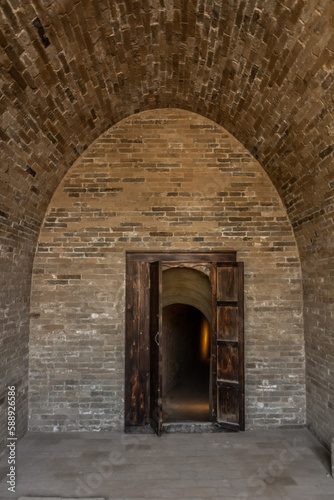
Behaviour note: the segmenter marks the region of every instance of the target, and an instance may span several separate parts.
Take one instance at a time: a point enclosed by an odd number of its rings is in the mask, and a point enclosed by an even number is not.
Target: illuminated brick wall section
[[[170,109],[144,112],[127,118],[101,136],[80,158],[66,175],[53,196],[42,227],[33,269],[30,350],[30,430],[123,429],[125,250],[237,250],[239,260],[245,262],[246,412],[247,428],[305,424],[305,365],[303,332],[301,271],[296,244],[290,223],[277,193],[266,174],[255,159],[226,131],[212,122],[187,111]]]

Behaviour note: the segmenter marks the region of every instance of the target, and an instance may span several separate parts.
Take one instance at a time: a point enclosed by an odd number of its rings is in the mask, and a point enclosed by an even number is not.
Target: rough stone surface
[[[333,59],[334,55],[333,4],[331,0],[295,0],[288,2],[261,0],[213,2],[209,0],[172,1],[84,0],[78,2],[59,0],[2,0],[0,6],[0,54],[2,71],[0,105],[0,266],[1,334],[0,401],[0,450],[6,439],[6,385],[16,383],[19,388],[19,405],[18,434],[22,436],[27,426],[27,388],[30,286],[32,263],[40,226],[52,194],[68,169],[86,148],[113,124],[133,113],[151,108],[176,107],[191,110],[211,119],[225,127],[257,158],[272,180],[284,203],[295,232],[303,273],[307,389],[307,424],[328,448],[334,426],[334,381],[333,340],[334,336],[333,287],[334,260],[333,201],[334,180],[333,167]],[[37,17],[43,29],[35,27]]]
[[[8,492],[5,478],[0,481],[1,500],[21,500],[20,496],[53,500],[76,500],[89,499],[96,500],[100,497],[110,500],[156,500],[160,499],[179,500],[234,500],[238,499],[275,500],[281,499],[298,500],[331,500],[334,496],[334,482],[329,473],[328,451],[305,429],[262,429],[246,432],[216,433],[166,434],[160,440],[154,434],[138,435],[125,435],[121,433],[86,432],[74,433],[28,433],[21,442],[20,463],[20,476],[15,493]],[[7,464],[2,460],[0,466]]]
[[[101,136],[73,166],[60,184],[48,208],[41,232],[34,264],[31,303],[30,366],[30,430],[123,429],[125,281],[125,251],[137,249],[202,250],[235,249],[239,260],[245,262],[246,408],[246,424],[248,428],[263,426],[296,425],[305,423],[304,355],[301,276],[297,247],[290,223],[276,191],[256,160],[229,134],[217,125],[190,112],[178,110],[159,110],[144,112],[124,120]]]

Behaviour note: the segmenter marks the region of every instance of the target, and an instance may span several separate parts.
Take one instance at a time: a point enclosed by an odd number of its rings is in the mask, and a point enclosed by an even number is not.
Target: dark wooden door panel
[[[217,345],[217,382],[230,382],[239,383],[239,346],[223,345]]]
[[[160,261],[150,263],[150,353],[150,425],[159,437],[162,432],[162,266]]]
[[[217,419],[218,423],[222,423],[225,428],[238,430],[240,428],[240,424],[239,387],[223,386],[218,385],[218,408]]]
[[[229,305],[227,306],[217,305],[217,340],[234,341],[238,341],[239,336],[238,321],[239,313],[239,309],[237,305],[233,306]]]
[[[216,415],[217,423],[223,428],[244,430],[244,353],[243,346],[244,342],[243,335],[243,263],[217,263],[211,274],[215,277],[212,281],[217,286],[213,291],[213,322],[215,329],[213,333],[213,351],[216,364],[212,370],[212,377],[216,385],[213,397],[217,404]]]
[[[148,418],[147,403],[149,396],[149,355],[148,314],[142,314],[141,311],[149,311],[149,306],[148,295],[145,291],[149,285],[149,269],[147,264],[143,266],[138,262],[129,262],[127,266],[126,301],[126,338],[125,347],[126,351],[125,366],[125,429],[129,426],[140,426],[148,424]]]
[[[222,265],[218,264],[217,271],[217,301],[238,301],[238,267],[229,265]]]

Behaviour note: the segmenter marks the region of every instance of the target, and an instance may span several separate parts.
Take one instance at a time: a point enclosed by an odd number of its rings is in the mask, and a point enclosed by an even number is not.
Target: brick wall
[[[29,226],[13,217],[7,204],[2,204],[2,209],[6,206],[6,211],[0,209],[0,455],[7,443],[7,390],[8,386],[16,385],[16,437],[22,437],[27,430],[28,416],[28,352],[31,272],[33,263],[32,236]],[[17,200],[12,199],[10,205],[15,206]]]
[[[50,198],[69,167],[91,143],[112,125],[135,112],[162,107],[177,107],[197,112],[227,128],[257,158],[277,189],[293,227],[303,266],[305,334],[307,358],[308,425],[326,445],[330,445],[334,424],[333,340],[334,336],[333,305],[334,172],[333,167],[333,47],[332,0],[320,0],[287,2],[230,0],[214,2],[192,0],[188,2],[137,2],[84,0],[80,2],[1,0],[0,5],[0,37],[2,72],[0,108],[0,253],[1,276],[0,343],[2,364],[0,368],[0,450],[5,439],[5,385],[14,379],[21,382],[20,435],[25,432],[27,417],[27,365],[30,282],[32,258],[41,222]],[[43,35],[36,25],[37,18],[41,22]]]
[[[246,422],[249,427],[305,424],[304,345],[303,334],[301,272],[296,243],[290,223],[276,190],[256,160],[224,129],[195,114],[180,110],[159,110],[140,113],[124,120],[101,136],[76,162],[58,187],[49,206],[40,235],[34,264],[31,303],[30,374],[30,430],[123,429],[125,251],[137,249],[210,250],[229,249],[238,250],[238,260],[245,261]]]
[[[331,437],[334,431],[334,292],[333,288],[334,280],[334,222],[333,218],[334,210],[334,189],[332,189],[316,215],[296,229],[296,233],[300,247],[300,254],[302,261],[303,284],[304,294],[304,312],[305,334],[307,405],[307,425],[323,444],[330,448]]]

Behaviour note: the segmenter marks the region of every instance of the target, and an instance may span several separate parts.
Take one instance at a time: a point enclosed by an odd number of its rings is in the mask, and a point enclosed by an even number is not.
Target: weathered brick
[[[332,407],[333,383],[327,380],[327,374],[332,371],[332,357],[328,356],[328,339],[333,338],[332,288],[333,228],[331,183],[333,174],[332,125],[332,102],[333,28],[331,24],[331,0],[285,2],[187,2],[161,3],[158,10],[153,2],[95,2],[85,0],[83,9],[81,2],[23,2],[19,0],[4,0],[2,4],[0,42],[4,49],[2,93],[0,103],[1,211],[9,216],[1,219],[1,294],[3,316],[2,339],[12,338],[14,324],[20,333],[14,337],[23,344],[10,349],[5,341],[1,359],[9,360],[0,378],[5,384],[17,376],[23,383],[20,435],[25,431],[27,418],[26,388],[30,273],[40,227],[47,206],[61,179],[88,145],[119,120],[145,109],[178,107],[198,113],[225,127],[258,159],[279,193],[295,231],[303,267],[305,330],[307,364],[308,426],[329,446],[334,424]],[[197,199],[204,206],[212,195],[189,197],[189,184],[181,193],[176,183],[170,190],[165,202]],[[96,202],[116,200],[119,193],[106,185],[89,186]],[[37,16],[51,44],[45,48],[32,22]],[[209,172],[214,151],[205,151],[202,159]],[[271,237],[272,228],[268,233],[256,224],[250,238],[261,232],[262,238]],[[174,164],[174,155],[180,146],[170,142],[169,163]],[[165,155],[166,150],[162,136],[154,138],[156,148],[160,143],[160,154]],[[127,163],[128,142],[123,142],[121,162]],[[230,196],[234,203],[240,203],[242,188]],[[67,203],[80,202],[80,193],[73,192]],[[221,236],[238,237],[235,229],[228,234],[220,225]],[[182,132],[173,117],[174,139]],[[154,168],[163,177],[162,167],[151,167],[151,158],[146,159],[147,168]],[[82,161],[99,169],[94,159],[86,157]],[[244,158],[236,158],[230,172],[236,173],[236,168]],[[228,165],[231,160],[222,154],[220,166]],[[227,196],[225,189],[220,189],[221,203]],[[27,174],[26,165],[36,172],[35,176]],[[184,223],[175,218],[173,229]],[[137,153],[133,160],[133,169],[138,166]],[[90,214],[97,219],[99,213],[97,209]],[[5,429],[2,411],[0,428]],[[137,177],[131,170],[127,178]],[[158,123],[152,119],[151,130]],[[108,164],[112,152],[104,160]],[[1,443],[6,439],[2,430]]]
[[[276,193],[269,180],[263,178],[260,166],[235,139],[218,126],[191,113],[175,110],[148,111],[128,118],[100,137],[71,169],[62,181],[48,210],[40,237],[34,268],[42,272],[34,273],[32,292],[32,306],[30,352],[31,386],[31,430],[46,429],[51,425],[63,430],[96,427],[121,429],[123,425],[123,389],[124,327],[124,281],[125,251],[139,248],[153,250],[168,248],[187,250],[230,248],[237,249],[239,259],[245,261],[246,277],[246,376],[247,394],[252,402],[247,404],[247,427],[305,423],[305,403],[301,277],[297,249],[292,230]],[[118,179],[140,179],[140,183],[126,181],[126,187],[105,203],[107,192],[103,188],[112,176]],[[92,225],[91,212],[96,202],[93,193],[85,188],[88,178],[90,183],[98,180],[103,196],[99,204],[98,225]],[[100,391],[92,390],[89,398],[82,398],[83,390],[80,385],[83,375],[90,387],[99,385]],[[57,374],[49,385],[48,393],[40,391],[43,380],[56,366]],[[171,165],[168,151],[173,143],[175,127],[180,147],[174,153]],[[229,156],[228,171],[220,171],[221,149]],[[56,404],[62,402],[64,418],[60,419],[52,410]],[[69,372],[77,374],[65,386],[58,383]],[[124,166],[122,148],[125,141],[128,145],[128,164]],[[80,200],[73,202],[69,196],[74,184]],[[54,347],[46,352],[44,347],[46,336],[52,340]],[[259,414],[255,412],[260,401],[265,401],[267,407]],[[201,160],[210,150],[210,170]],[[105,336],[112,337],[112,353],[107,347]],[[102,415],[93,425],[91,416],[98,411]],[[164,149],[154,138],[164,135]],[[135,176],[131,177],[133,158],[137,161]],[[139,155],[136,137],[140,133],[141,150]],[[242,166],[234,164],[237,158],[244,158]],[[94,159],[86,164],[86,155]],[[288,258],[296,265],[287,266]],[[111,403],[114,410],[106,415]],[[179,172],[178,176],[173,175],[176,166]],[[175,188],[176,197],[169,197]],[[116,238],[104,238],[112,233]],[[53,214],[61,214],[61,220]]]

